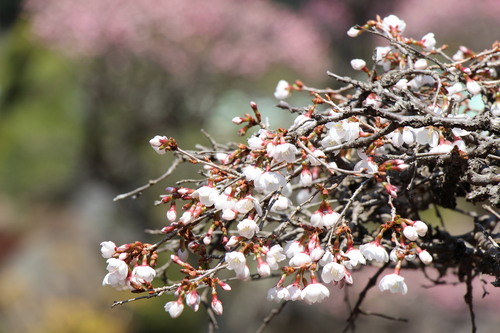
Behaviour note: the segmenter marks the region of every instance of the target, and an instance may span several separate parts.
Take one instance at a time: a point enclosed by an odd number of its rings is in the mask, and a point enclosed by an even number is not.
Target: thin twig
[[[406,318],[397,317],[391,316],[385,314],[368,311],[363,311],[365,310],[360,309],[359,312],[364,315],[375,316],[377,316],[386,319],[396,321],[407,322],[410,321]]]
[[[159,182],[167,178],[176,169],[178,165],[182,162],[181,159],[177,158],[172,163],[168,170],[162,175],[159,178],[151,180],[145,185],[144,185],[129,192],[118,195],[112,200],[115,201],[121,200],[127,198],[131,196],[135,196],[141,193],[145,190],[155,185]]]
[[[368,292],[372,287],[376,285],[376,281],[383,271],[389,266],[390,262],[387,262],[371,277],[366,285],[360,293],[357,301],[353,309],[351,310],[350,315],[347,320],[347,325],[344,327],[343,332],[347,332],[350,327],[353,332],[355,328],[355,321],[361,312],[360,307],[366,296]]]
[[[209,141],[214,149],[217,149],[217,147],[219,144],[212,138],[210,134],[203,129],[200,130],[203,135],[205,135],[205,136]]]
[[[349,199],[342,211],[339,215],[338,220],[335,224],[329,231],[328,240],[328,244],[331,244],[332,239],[334,232],[344,217],[347,211],[352,204],[356,198],[361,192],[362,190],[371,178],[364,180],[352,195]]]
[[[232,169],[225,167],[221,165],[218,165],[212,162],[201,159],[182,149],[178,147],[177,147],[176,151],[186,156],[190,159],[196,163],[204,164],[223,171],[229,174],[232,174],[238,176],[242,176],[238,172]]]
[[[259,328],[257,329],[256,333],[262,333],[274,317],[280,314],[283,309],[288,302],[286,301],[282,303],[281,303],[279,307],[272,310],[270,314],[265,318],[264,318],[263,322]]]

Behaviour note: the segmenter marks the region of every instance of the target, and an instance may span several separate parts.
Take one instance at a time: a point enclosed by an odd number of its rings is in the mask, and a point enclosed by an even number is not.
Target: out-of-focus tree
[[[431,0],[411,0],[396,2],[395,10],[401,17],[405,17],[409,27],[409,33],[421,32],[422,29],[434,32],[449,43],[455,46],[460,42],[472,49],[484,49],[489,47],[492,40],[498,40],[500,37],[500,33],[499,29],[491,28],[498,25],[500,14],[500,2],[495,0],[483,0],[479,1],[469,0],[462,0],[458,1],[448,0],[439,1],[439,6],[436,8],[436,2]]]
[[[140,176],[146,167],[129,158],[128,150],[138,141],[162,128],[181,137],[192,129],[198,130],[213,111],[216,99],[227,87],[244,87],[241,77],[259,79],[271,71],[278,72],[288,68],[305,77],[320,76],[328,66],[327,48],[311,19],[271,2],[262,0],[249,2],[221,0],[211,1],[121,1],[46,1],[30,0],[26,6],[35,33],[49,45],[69,55],[90,59],[85,65],[89,69],[84,78],[87,95],[85,118],[86,137],[85,144],[85,171],[93,179],[103,179],[120,188],[130,186],[130,173]],[[191,135],[185,135],[186,140],[191,140]]]
[[[303,74],[317,74],[324,71],[324,67],[327,62],[323,41],[309,18],[305,17],[265,0],[259,0],[250,2],[242,1],[217,0],[209,2],[197,0],[187,2],[178,0],[161,2],[148,0],[134,1],[98,1],[48,1],[30,0],[27,9],[33,13],[34,31],[41,37],[57,46],[64,52],[91,56],[102,55],[112,50],[122,50],[142,58],[147,58],[161,65],[167,72],[180,77],[192,76],[199,77],[199,73],[254,76],[265,74],[272,66],[287,66]]]

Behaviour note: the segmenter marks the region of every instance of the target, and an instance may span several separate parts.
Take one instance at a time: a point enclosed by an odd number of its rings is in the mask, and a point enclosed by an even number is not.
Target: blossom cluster
[[[172,153],[179,162],[188,162],[202,166],[199,179],[167,188],[156,204],[166,207],[166,225],[159,231],[164,237],[154,244],[131,243],[117,247],[113,242],[103,242],[101,250],[104,258],[108,258],[108,272],[102,284],[159,296],[171,292],[178,298],[165,304],[165,310],[174,318],[183,313],[184,303],[197,312],[203,292],[212,294],[211,310],[218,315],[224,311],[217,290],[231,290],[228,282],[231,277],[246,281],[258,278],[270,278],[275,282],[266,297],[273,301],[303,301],[309,304],[322,301],[331,294],[332,286],[340,288],[354,283],[354,272],[366,265],[393,265],[393,272],[381,277],[379,290],[405,294],[409,292],[402,273],[403,268],[419,265],[411,262],[418,258],[421,264],[428,265],[440,258],[429,240],[434,236],[427,223],[420,220],[419,212],[435,202],[450,208],[458,191],[466,191],[469,200],[489,200],[495,205],[495,195],[477,194],[474,186],[487,185],[493,190],[498,183],[488,170],[497,159],[500,107],[500,91],[494,80],[497,74],[489,64],[500,59],[498,47],[476,54],[463,46],[451,58],[444,53],[445,47],[438,47],[434,34],[429,33],[419,39],[403,37],[407,23],[393,15],[350,28],[347,34],[352,37],[365,33],[371,33],[389,41],[391,46],[377,46],[373,65],[356,58],[351,63],[353,69],[365,72],[368,80],[361,81],[328,73],[345,86],[335,90],[310,88],[300,81],[291,84],[283,80],[278,83],[274,94],[282,109],[298,114],[290,128],[273,129],[264,121],[256,104],[249,103],[254,114],[233,118],[232,122],[240,126],[239,135],[254,131],[243,143],[223,145],[217,143],[191,151],[183,150],[172,137],[158,135],[150,140],[151,147],[159,154]],[[185,276],[181,281],[168,281],[164,286],[152,287],[153,277],[174,266]],[[282,100],[297,92],[311,93],[312,104],[305,107],[293,107]],[[159,251],[170,253],[169,265],[153,270]]]

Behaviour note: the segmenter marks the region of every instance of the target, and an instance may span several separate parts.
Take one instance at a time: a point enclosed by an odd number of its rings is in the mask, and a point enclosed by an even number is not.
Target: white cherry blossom
[[[236,276],[239,280],[245,281],[249,279],[250,277],[250,273],[249,269],[247,265],[245,265],[242,270],[238,271],[235,270]]]
[[[328,289],[323,284],[319,283],[311,283],[304,288],[301,293],[301,297],[306,303],[311,304],[319,302],[322,302],[325,298],[330,296],[330,293]]]
[[[356,268],[361,265],[365,265],[366,264],[366,260],[362,253],[359,249],[354,248],[350,248],[352,249],[347,250],[345,254],[349,259],[349,260],[343,262],[343,263],[347,269],[351,269]]]
[[[261,168],[253,166],[254,165],[248,165],[243,169],[243,173],[245,176],[247,180],[252,181],[256,179],[261,175],[263,174],[264,170],[261,169]]]
[[[249,195],[245,197],[240,199],[241,200],[236,201],[234,208],[236,211],[242,214],[245,214],[251,211],[258,203],[255,202],[257,199],[250,195]]]
[[[301,172],[299,182],[300,180],[300,185],[304,187],[308,187],[312,185],[313,183],[313,178],[311,173],[308,169],[304,168]]]
[[[106,242],[101,242],[101,253],[103,258],[111,258],[116,252],[116,245],[114,242],[110,241],[104,241]]]
[[[259,227],[255,221],[247,218],[239,222],[237,226],[238,232],[240,236],[250,239],[257,233],[260,231]]]
[[[288,163],[293,163],[295,160],[295,156],[298,151],[294,145],[290,143],[285,143],[274,145],[273,143],[269,143],[266,147],[267,152],[269,156],[273,158],[278,163],[285,161]]]
[[[287,257],[290,258],[291,258],[297,254],[297,253],[304,252],[305,250],[304,246],[297,241],[288,241],[285,246],[284,250]]]
[[[403,277],[397,274],[393,273],[394,274],[385,275],[381,280],[378,285],[380,290],[383,291],[389,290],[392,293],[400,293],[404,295],[407,293],[408,289]]]
[[[250,149],[255,150],[259,149],[263,149],[265,145],[265,143],[263,139],[257,136],[253,136],[249,138],[247,142]]]
[[[280,286],[280,287],[275,286],[267,291],[267,300],[279,302],[283,300],[287,300],[290,299],[290,294],[288,289]]]
[[[109,285],[113,287],[120,287],[125,285],[129,270],[128,265],[123,261],[119,259],[113,258],[109,258],[107,261],[108,265],[107,266],[108,273],[103,280],[103,285]]]
[[[286,287],[289,293],[289,300],[293,301],[300,300],[301,298],[301,291],[302,291],[299,286],[295,284],[292,284]]]
[[[282,195],[278,195],[273,203],[273,204],[271,207],[271,211],[276,212],[284,211],[289,208],[292,204],[290,200],[286,197]]]
[[[473,95],[476,95],[481,93],[481,86],[475,81],[471,79],[468,79],[466,85],[467,90]]]
[[[378,262],[388,262],[389,260],[389,255],[385,249],[380,244],[375,242],[370,242],[372,243],[363,244],[360,246],[360,250],[363,256],[368,260],[374,260]]]
[[[211,207],[219,197],[219,192],[214,188],[210,186],[202,186],[195,191],[193,192],[192,197],[197,198],[199,199],[201,203],[207,207]]]
[[[156,271],[151,267],[147,265],[143,265],[139,266],[136,266],[133,270],[131,275],[134,282],[144,283],[148,283],[152,281],[156,275]]]
[[[394,31],[398,33],[401,33],[405,31],[406,25],[405,21],[399,18],[395,15],[391,14],[383,19],[382,23],[382,27],[385,31],[390,32]]]
[[[225,255],[225,260],[228,265],[228,269],[233,270],[237,273],[240,272],[244,271],[246,266],[246,259],[243,253],[239,252],[231,251],[233,252],[227,252]]]
[[[434,50],[436,43],[436,41],[434,33],[431,32],[423,36],[420,41],[422,44],[423,49],[428,52]]]
[[[184,305],[181,300],[177,300],[179,301],[171,301],[165,304],[164,308],[166,312],[168,312],[172,318],[176,318],[180,316],[182,314],[184,307]]]
[[[307,254],[303,252],[301,252],[296,254],[290,259],[289,264],[291,266],[298,267],[312,262],[312,258]]]
[[[320,260],[323,256],[325,251],[320,247],[318,246],[311,251],[309,255],[310,255],[312,261],[316,261]]]
[[[272,270],[276,270],[279,268],[278,263],[286,259],[283,248],[279,245],[277,245],[279,244],[272,246],[266,254],[266,261],[269,265]]]
[[[420,58],[422,59],[418,59],[414,64],[414,68],[418,70],[423,70],[427,68],[428,67],[428,63],[426,59]]]
[[[426,223],[422,221],[418,220],[416,221],[415,221],[413,225],[415,228],[417,232],[420,237],[424,237],[426,234],[428,230],[428,227]]]
[[[281,187],[285,187],[287,183],[285,178],[280,173],[276,172],[267,171],[258,176],[254,181],[255,189],[259,192],[264,193],[268,193],[276,191]]]
[[[259,262],[258,263],[257,270],[260,276],[263,277],[267,277],[271,275],[271,270],[270,266],[267,262],[261,261]]]
[[[414,241],[418,239],[418,234],[416,228],[412,226],[407,226],[403,229],[403,233],[406,238],[411,241]]]
[[[333,281],[337,281],[337,282],[343,279],[344,278],[346,269],[345,269],[344,265],[335,262],[331,262],[331,263],[326,264],[323,268],[321,275],[322,280],[326,283],[329,283]]]

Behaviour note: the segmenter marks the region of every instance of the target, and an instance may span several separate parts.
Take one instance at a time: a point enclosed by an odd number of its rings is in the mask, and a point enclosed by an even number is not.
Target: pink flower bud
[[[167,218],[170,222],[174,222],[176,220],[177,216],[176,207],[175,203],[172,203],[166,214]]]
[[[156,135],[156,136],[149,141],[149,142],[151,146],[157,153],[161,155],[166,153],[164,145],[168,139],[166,136],[160,136]]]
[[[213,294],[212,299],[211,306],[214,313],[218,315],[222,315],[223,311],[223,309],[222,302],[218,299],[216,294]]]
[[[212,237],[212,236],[207,234],[203,239],[203,243],[207,246],[211,243]]]
[[[387,183],[383,183],[384,185],[384,187],[388,194],[390,194],[392,198],[397,198],[397,191],[398,191],[397,187],[391,184]]]
[[[198,311],[201,299],[200,295],[197,293],[196,289],[194,289],[186,295],[186,304],[192,308],[195,312]]]
[[[224,282],[219,280],[218,283],[221,288],[226,291],[230,291],[231,289],[230,285]]]
[[[177,255],[180,260],[185,262],[188,259],[189,253],[187,249],[183,250],[180,247],[177,252]]]
[[[241,239],[241,237],[235,236],[231,236],[229,240],[225,245],[225,248],[228,249],[229,249],[237,245]]]
[[[304,187],[308,187],[312,185],[313,183],[313,178],[311,173],[308,168],[304,166],[304,167],[300,175],[300,184]]]
[[[258,270],[259,275],[262,277],[267,277],[271,275],[271,269],[268,263],[264,261],[259,257],[257,270]]]
[[[245,121],[244,118],[240,117],[235,117],[231,119],[233,120],[232,121],[233,123],[238,125],[244,122]]]

